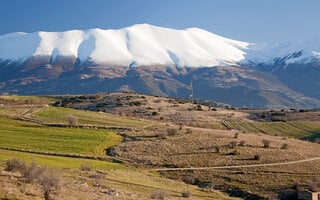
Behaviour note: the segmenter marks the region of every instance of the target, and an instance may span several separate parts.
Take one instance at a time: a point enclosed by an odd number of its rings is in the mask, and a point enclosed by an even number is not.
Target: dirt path
[[[201,170],[220,169],[225,169],[242,168],[261,167],[269,166],[273,166],[288,165],[301,163],[314,161],[316,160],[320,160],[320,157],[314,157],[316,158],[311,158],[293,161],[292,161],[276,163],[256,164],[246,165],[225,166],[207,167],[196,167],[178,168],[165,168],[151,169],[147,171],[178,171],[197,170]]]

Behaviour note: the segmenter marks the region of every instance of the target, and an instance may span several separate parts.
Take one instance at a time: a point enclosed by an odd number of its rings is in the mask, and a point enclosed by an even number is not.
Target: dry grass
[[[241,134],[241,140],[246,142],[240,145],[235,139],[232,131],[223,130],[193,129],[192,134],[186,134],[178,133],[177,135],[167,136],[166,139],[158,138],[152,138],[147,140],[126,142],[118,145],[116,149],[120,157],[128,159],[135,163],[141,163],[159,166],[163,166],[167,164],[172,164],[183,167],[188,166],[197,166],[199,167],[206,166],[243,165],[244,164],[267,163],[283,162],[313,157],[317,157],[320,150],[320,146],[317,144],[289,138],[284,141],[282,137],[278,137],[261,134]],[[227,156],[235,149],[230,149],[231,142],[238,154],[233,156]],[[283,142],[296,148],[283,149]],[[266,140],[271,147],[265,149],[262,140]],[[252,159],[255,154],[261,155],[259,162]],[[220,153],[217,153],[215,147],[220,146]]]

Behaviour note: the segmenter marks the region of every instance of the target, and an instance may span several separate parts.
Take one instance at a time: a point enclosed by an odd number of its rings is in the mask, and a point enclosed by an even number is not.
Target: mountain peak
[[[32,56],[49,56],[56,55],[77,57],[82,63],[88,61],[99,64],[128,66],[134,62],[138,65],[164,65],[169,66],[173,65],[193,67],[222,65],[226,63],[235,63],[243,59],[245,53],[241,48],[247,47],[247,43],[240,42],[221,37],[204,30],[197,28],[190,28],[182,30],[171,29],[152,25],[146,24],[138,24],[128,27],[116,30],[112,29],[107,30],[99,29],[90,29],[85,31],[79,30],[73,30],[62,32],[52,32],[20,33],[14,33],[10,35],[0,36],[0,59],[4,60],[23,61]]]

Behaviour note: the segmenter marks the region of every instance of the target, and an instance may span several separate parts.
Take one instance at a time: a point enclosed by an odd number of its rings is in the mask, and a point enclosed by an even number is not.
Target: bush
[[[154,191],[151,195],[151,199],[165,200],[167,196],[167,193],[165,191],[161,190],[156,190],[158,191]]]
[[[237,144],[237,141],[233,141],[229,143],[229,148],[235,148]]]
[[[195,110],[200,111],[202,111],[203,110],[201,105],[198,104],[195,108]]]
[[[154,116],[158,115],[158,112],[154,111],[152,113],[153,117]]]
[[[185,190],[181,192],[181,196],[184,198],[189,198],[191,196],[191,192],[189,190]]]
[[[192,132],[193,131],[189,128],[187,128],[185,134],[191,134]]]
[[[93,179],[94,179],[94,186],[99,187],[101,184],[102,180],[106,179],[105,178],[105,174],[101,173],[96,173],[89,176],[89,177]]]
[[[5,165],[5,170],[11,172],[11,171],[14,172],[20,172],[24,170],[27,166],[25,162],[19,159],[13,158],[14,159],[6,160]]]
[[[236,150],[233,151],[228,154],[229,155],[239,155],[240,153]]]
[[[53,171],[50,171],[46,170],[39,176],[38,181],[44,193],[44,196],[45,200],[52,200],[53,198],[51,197],[52,193],[60,187],[60,178],[59,174]]]
[[[46,169],[46,168],[38,166],[38,164],[33,161],[32,162],[29,166],[28,166],[21,172],[23,177],[25,181],[25,182],[30,183],[34,182],[43,174]]]
[[[253,156],[255,157],[252,159],[256,160],[260,160],[261,158],[261,156],[257,154]]]
[[[78,118],[77,117],[72,115],[68,115],[67,118],[68,124],[72,126],[78,126]]]
[[[6,170],[9,171],[15,171],[20,172],[25,182],[29,183],[36,182],[40,185],[44,193],[44,196],[45,200],[50,200],[54,199],[51,196],[53,191],[54,191],[59,188],[60,180],[60,176],[56,173],[52,171],[49,171],[46,167],[42,167],[33,161],[32,162],[29,166],[23,161],[19,159],[13,158],[15,159],[7,160],[6,163]]]
[[[195,181],[196,179],[193,174],[187,174],[189,175],[185,175],[182,179],[182,181],[188,184],[195,184]]]
[[[239,134],[241,134],[239,132],[235,132],[234,134],[234,138],[237,138],[235,139],[239,138]]]
[[[269,148],[270,146],[271,141],[266,139],[263,139],[262,141],[264,149],[265,148]]]
[[[287,143],[283,143],[281,147],[281,149],[288,149],[288,144]]]
[[[173,128],[169,128],[171,129],[167,129],[167,132],[169,136],[176,135],[177,134],[177,130]]]
[[[308,189],[314,192],[319,192],[320,190],[320,177],[317,177],[315,178],[311,181],[310,182],[308,186]]]
[[[92,171],[93,167],[91,164],[85,163],[87,164],[81,164],[80,169],[82,171]]]
[[[221,151],[221,147],[219,145],[215,145],[217,146],[214,146],[214,150],[215,148],[216,153],[220,153]]]
[[[244,146],[245,145],[245,141],[243,140],[242,139],[239,143],[239,146]]]

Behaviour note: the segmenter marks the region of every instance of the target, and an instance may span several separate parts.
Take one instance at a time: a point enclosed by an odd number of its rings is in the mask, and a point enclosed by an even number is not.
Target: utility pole
[[[190,81],[189,90],[190,93],[189,96],[191,104],[193,104],[193,100],[194,96],[193,91],[193,85],[192,81]]]
[[[191,106],[192,107],[188,108],[188,119],[191,120],[193,119],[193,112],[194,108],[193,105],[194,101],[193,98],[194,100],[193,85],[192,80],[190,80],[189,89],[189,101]]]

